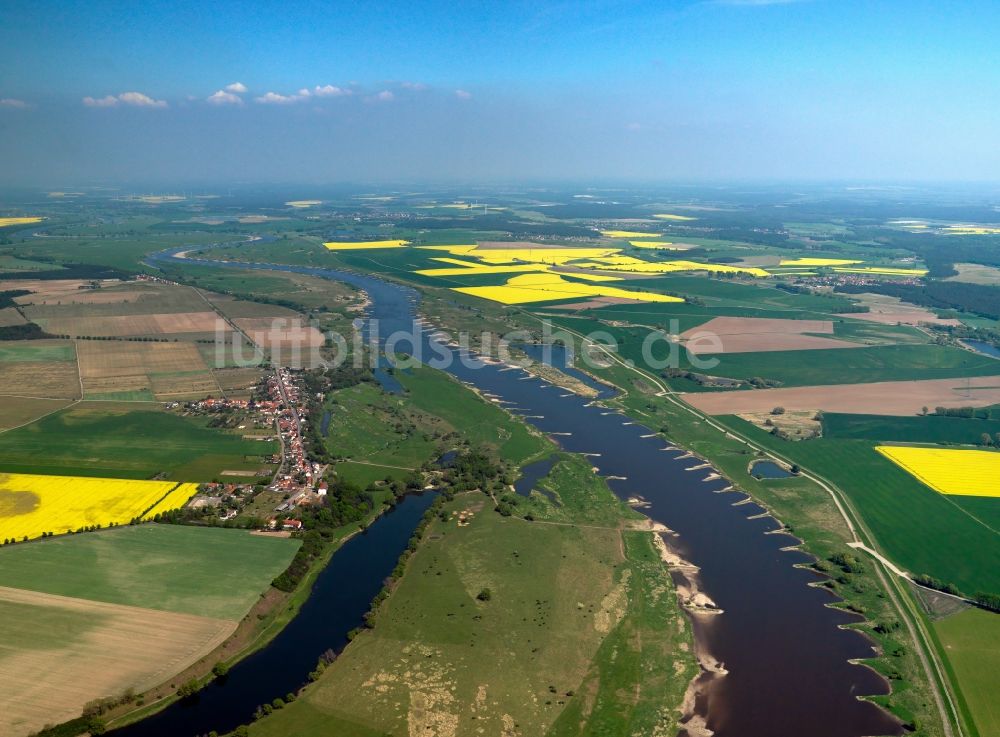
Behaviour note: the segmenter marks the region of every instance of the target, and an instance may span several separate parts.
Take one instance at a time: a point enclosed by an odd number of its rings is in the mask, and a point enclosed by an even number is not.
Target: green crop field
[[[240,619],[269,585],[271,580],[287,567],[299,546],[297,539],[259,537],[242,530],[147,524],[43,540],[0,549],[0,586],[92,600],[230,620]]]
[[[820,294],[798,294],[778,288],[773,281],[738,282],[694,276],[672,275],[642,280],[641,285],[644,289],[700,298],[710,308],[738,308],[755,310],[804,311],[827,313],[836,313],[850,308],[853,302],[845,297]]]
[[[736,378],[761,377],[782,382],[783,386],[802,386],[930,379],[995,375],[1000,369],[997,360],[955,348],[932,345],[888,345],[849,349],[786,351],[718,355],[718,365],[695,367],[682,350],[680,368],[715,375]],[[642,363],[641,343],[634,340],[622,348],[621,354]],[[666,346],[661,342],[653,353],[660,360],[666,356]]]
[[[255,470],[266,466],[259,457],[276,452],[276,443],[245,440],[239,435],[208,428],[205,420],[185,417],[170,413],[155,404],[104,403],[81,403],[45,417],[33,424],[0,434],[0,471],[63,475],[106,476],[126,478],[149,478],[158,474],[180,481],[212,481],[223,470]]]
[[[977,419],[930,415],[915,417],[895,417],[880,415],[867,415],[824,413],[822,423],[824,437],[840,439],[862,439],[882,441],[939,443],[979,444],[984,432],[995,437],[1000,430],[1000,419]]]
[[[1000,734],[1000,702],[997,698],[996,675],[1000,670],[1000,615],[977,609],[969,609],[933,623],[934,630],[946,654],[952,671],[957,678],[959,688],[981,737]]]
[[[489,500],[476,491],[457,496],[432,523],[421,546],[408,562],[405,575],[379,610],[372,630],[363,631],[300,699],[251,726],[252,736],[432,734],[431,724],[447,724],[451,735],[505,734],[505,726],[520,725],[516,734],[565,736],[591,734],[654,734],[654,727],[675,724],[677,703],[694,671],[683,615],[676,610],[667,574],[648,534],[580,523],[566,510],[588,510],[587,518],[628,518],[633,516],[580,459],[564,462],[583,469],[551,481],[562,500],[574,503],[553,511],[565,522],[549,524],[496,515]],[[475,512],[470,525],[460,526],[453,512]],[[547,519],[542,500],[533,505],[539,520]],[[485,588],[491,592],[487,601],[478,596]]]
[[[795,442],[781,440],[739,418],[724,415],[716,419],[833,482],[848,496],[889,557],[902,568],[914,574],[927,574],[946,582],[951,582],[970,595],[979,591],[1000,592],[1000,537],[988,519],[977,518],[963,505],[964,499],[943,495],[931,490],[873,450],[873,441],[818,439]],[[993,518],[1000,512],[1000,499],[980,499],[984,506],[994,509]]]
[[[35,362],[73,362],[77,359],[72,342],[61,340],[37,340],[33,341],[0,342],[0,363]]]

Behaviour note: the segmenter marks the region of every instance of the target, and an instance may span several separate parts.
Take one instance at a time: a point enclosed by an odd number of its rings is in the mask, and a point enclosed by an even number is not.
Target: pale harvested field
[[[150,379],[144,374],[110,376],[83,380],[87,399],[93,398],[97,395],[112,393],[133,392],[151,389]]]
[[[190,287],[146,282],[129,282],[125,283],[111,282],[97,289],[69,291],[55,295],[31,295],[21,299],[31,303],[29,317],[45,318],[113,316],[195,312],[205,310],[205,302],[196,290]]]
[[[150,343],[107,341],[78,341],[77,347],[80,370],[84,380],[118,376],[166,372],[205,371],[207,367],[197,347],[190,343]]]
[[[1000,286],[1000,269],[994,267],[977,264],[967,263],[958,263],[953,266],[958,273],[956,276],[948,277],[945,281],[953,281],[983,285],[994,286]]]
[[[78,305],[109,304],[128,304],[137,302],[147,293],[136,290],[124,290],[103,288],[101,289],[87,289],[61,293],[57,295],[49,295],[37,294],[30,297],[22,297],[21,300],[37,305],[59,305],[74,304]]]
[[[170,313],[139,315],[63,317],[36,318],[38,322],[49,332],[55,335],[124,337],[154,335],[172,335],[189,333],[212,334],[218,329],[225,331],[231,329],[216,313],[209,311],[202,312]]]
[[[191,343],[139,343],[112,341],[79,341],[78,353],[85,390],[88,394],[150,390],[160,398],[194,395],[218,394],[219,388],[196,346]]]
[[[862,344],[810,334],[833,334],[833,321],[821,320],[799,320],[731,317],[716,317],[706,323],[681,334],[689,353],[695,354],[761,352],[800,350],[860,348]],[[716,335],[721,343],[721,350],[717,349],[716,343],[704,337]]]
[[[4,396],[2,400],[3,404],[3,410],[0,414],[0,430],[6,430],[26,424],[69,405],[73,401],[68,399],[42,399]]]
[[[568,310],[577,310],[596,309],[613,305],[622,304],[641,304],[643,301],[616,297],[598,297],[584,301],[558,305],[559,309]]]
[[[296,346],[306,349],[321,346],[325,340],[322,334],[316,327],[302,325],[301,319],[295,318],[279,318],[264,317],[260,318],[238,318],[233,321],[239,328],[247,333],[256,344],[273,349],[279,347],[283,350],[288,350]]]
[[[22,362],[0,362],[0,395],[21,395],[48,398],[79,398],[80,394],[76,363],[66,361],[24,361]]]
[[[293,310],[281,306],[236,299],[228,295],[206,294],[207,298],[230,319],[259,318],[297,318],[302,316]]]
[[[61,295],[74,295],[84,291],[79,288],[87,282],[77,279],[57,280],[17,279],[19,280],[6,280],[0,281],[0,291],[25,290],[32,292],[32,294],[19,297],[14,300],[19,304],[29,303],[41,298],[52,298],[57,299]]]
[[[682,333],[680,337],[689,337],[693,334],[702,331],[709,331],[721,335],[728,335],[770,333],[793,334],[808,333],[833,334],[833,323],[829,320],[798,320],[763,318],[725,317],[716,317],[703,324]]]
[[[1000,403],[1000,376],[966,378],[868,383],[702,393],[684,393],[683,400],[709,415],[738,414],[768,412],[779,405],[789,411],[814,411],[818,410],[851,414],[914,415],[921,412],[922,407],[982,407]]]
[[[219,396],[220,388],[210,371],[171,375],[154,375],[150,377],[150,386],[156,398],[162,400],[186,398],[203,398],[210,395]]]
[[[847,318],[892,325],[900,324],[917,326],[921,323],[928,323],[940,325],[961,325],[960,321],[956,319],[941,319],[927,309],[908,303],[904,302],[897,298],[878,294],[865,293],[850,296],[870,308],[870,313],[847,313],[841,316]]]
[[[22,316],[16,309],[12,307],[0,309],[0,327],[5,327],[25,324],[26,320]]]
[[[84,704],[95,699],[118,694],[129,688],[140,691],[153,687],[212,651],[236,629],[233,621],[119,605],[0,587],[0,733],[8,737],[27,735],[48,724],[60,723],[79,716]]]
[[[253,368],[230,368],[226,369],[217,369],[213,372],[216,380],[221,387],[228,392],[235,390],[241,390],[248,389],[254,385],[259,380],[262,375],[262,370]]]

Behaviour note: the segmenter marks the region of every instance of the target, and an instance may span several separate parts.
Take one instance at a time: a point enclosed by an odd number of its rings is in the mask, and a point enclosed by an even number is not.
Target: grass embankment
[[[649,734],[675,726],[683,694],[695,670],[688,627],[650,533],[626,529],[639,516],[620,503],[582,459],[564,457],[543,484],[557,502],[537,494],[514,505],[515,516],[504,517],[492,511],[493,501],[478,491],[460,494],[440,509],[393,591],[374,616],[373,628],[358,635],[333,665],[292,704],[251,726],[252,735],[316,734],[365,735],[433,733],[453,735],[503,734],[564,735],[623,733]],[[535,521],[526,521],[517,514],[530,514]]]
[[[340,477],[363,486],[388,477],[401,479],[447,450],[466,446],[492,449],[504,461],[519,464],[544,452],[548,445],[546,440],[494,404],[485,400],[441,371],[424,367],[396,371],[395,375],[406,391],[402,396],[385,393],[376,384],[366,383],[339,390],[328,395],[326,407],[332,414],[325,443],[330,452],[343,460],[337,463],[336,470]]]

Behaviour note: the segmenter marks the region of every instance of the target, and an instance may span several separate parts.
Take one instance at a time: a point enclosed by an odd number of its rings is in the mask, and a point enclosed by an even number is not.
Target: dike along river
[[[696,710],[718,737],[851,737],[901,734],[899,722],[858,696],[887,693],[887,684],[870,669],[848,661],[873,655],[871,644],[859,634],[838,628],[856,618],[825,606],[834,600],[826,590],[808,586],[817,576],[793,565],[811,560],[796,550],[781,550],[795,541],[783,534],[765,534],[779,526],[753,502],[733,506],[746,495],[721,492],[729,482],[708,479],[712,468],[689,469],[702,463],[669,445],[644,426],[515,369],[478,362],[463,354],[468,366],[457,360],[444,370],[491,397],[544,432],[552,433],[566,451],[586,453],[620,498],[640,497],[649,503],[642,511],[677,534],[667,540],[676,552],[699,567],[698,585],[725,613],[693,618],[700,652],[721,664],[728,674],[714,679],[698,695]],[[187,737],[247,722],[257,705],[300,686],[322,651],[344,645],[344,634],[358,623],[367,603],[377,592],[430,499],[411,498],[336,553],[302,612],[272,644],[232,669],[226,683],[209,687],[199,698],[169,707],[164,712],[115,734],[148,737]],[[369,317],[379,320],[379,335],[415,330],[426,360],[451,352],[415,321],[418,292],[368,275],[319,268],[264,264],[243,264],[248,268],[305,273],[348,283],[366,291],[370,299]],[[182,248],[156,254],[154,261],[175,258]],[[218,262],[189,257],[188,262],[218,266]],[[410,351],[404,342],[396,350]]]

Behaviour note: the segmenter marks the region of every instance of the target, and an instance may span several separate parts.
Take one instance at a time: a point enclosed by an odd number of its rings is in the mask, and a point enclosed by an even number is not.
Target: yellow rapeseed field
[[[696,218],[682,215],[661,213],[662,214],[656,214],[652,217],[663,220],[682,221],[689,221],[696,220]]]
[[[30,224],[40,222],[44,219],[40,217],[0,217],[0,227]]]
[[[96,525],[127,524],[133,519],[182,507],[196,492],[197,484],[176,482],[23,474],[0,474],[0,540],[40,537],[44,533],[61,534]]]
[[[381,240],[377,241],[347,242],[328,242],[324,243],[325,247],[330,250],[354,250],[377,249],[398,248],[407,245],[410,241],[402,240]]]
[[[594,268],[605,270],[645,273],[669,273],[681,271],[707,271],[713,273],[740,273],[747,274],[757,277],[770,277],[769,273],[762,269],[754,267],[742,267],[681,260],[660,262],[648,262],[635,259],[630,262],[623,261],[606,263],[599,263]]]
[[[666,248],[672,245],[672,242],[659,240],[641,241],[631,240],[629,242],[631,246],[638,248],[654,248],[652,249]]]
[[[832,267],[832,271],[840,273],[871,274],[905,276],[923,276],[927,274],[927,269],[910,269],[883,267]]]
[[[657,238],[662,237],[662,233],[649,233],[636,231],[616,230],[601,230],[601,235],[608,238],[623,239],[634,239]]]
[[[1000,452],[981,450],[947,449],[930,447],[876,446],[877,451],[934,490],[944,494],[992,497],[1000,497]]]
[[[323,202],[319,200],[296,200],[286,202],[285,204],[294,208],[302,209],[320,205]]]
[[[546,271],[550,268],[544,264],[520,264],[498,265],[488,265],[477,263],[465,264],[454,267],[447,267],[418,270],[413,273],[425,276],[440,277],[488,274],[517,273]],[[442,261],[449,261],[449,259],[434,259]]]
[[[972,225],[952,225],[944,228],[945,232],[949,234],[970,235],[989,235],[1000,234],[1000,228],[995,227]]]
[[[782,259],[779,266],[844,266],[853,264],[864,263],[859,260],[823,258],[803,257],[792,259]]]
[[[467,254],[489,264],[498,264],[518,262],[555,264],[563,264],[571,261],[616,253],[621,250],[614,248],[570,248],[495,248],[478,250]]]
[[[508,280],[505,285],[497,286],[467,287],[454,288],[455,291],[506,304],[518,304],[558,300],[588,298],[603,296],[623,298],[652,302],[684,302],[680,298],[654,293],[633,291],[601,285],[575,282],[553,273],[531,273],[517,276]]]

